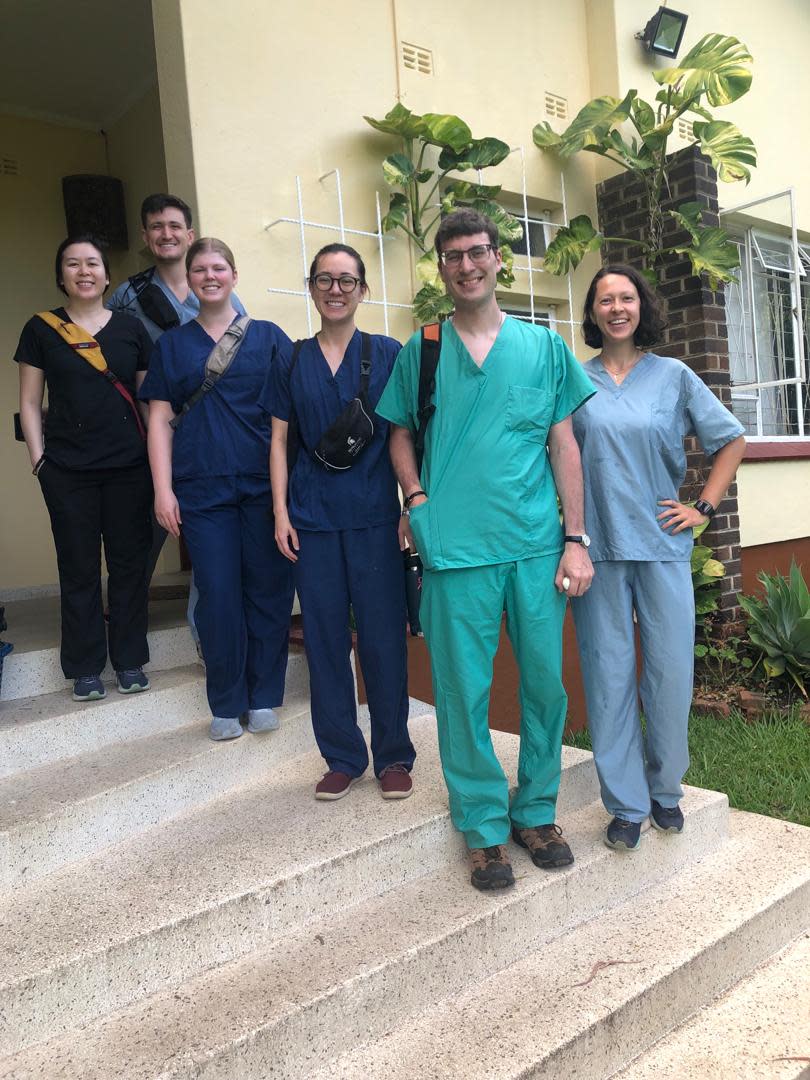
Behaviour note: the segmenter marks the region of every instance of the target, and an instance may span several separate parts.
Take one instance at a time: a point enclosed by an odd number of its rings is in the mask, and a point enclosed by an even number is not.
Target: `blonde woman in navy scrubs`
[[[261,403],[272,416],[271,478],[278,550],[295,565],[295,580],[302,611],[304,639],[310,673],[311,713],[315,738],[329,769],[314,789],[317,800],[340,800],[368,767],[369,754],[358,724],[351,663],[350,604],[357,630],[358,650],[368,697],[373,765],[383,799],[408,798],[415,752],[408,734],[406,619],[403,564],[397,534],[401,508],[388,450],[388,421],[373,413],[374,436],[349,470],[329,473],[313,454],[321,437],[358,393],[363,346],[370,353],[369,403],[376,408],[401,345],[386,335],[362,335],[355,325],[355,312],[367,293],[365,266],[358,252],[344,244],[331,244],[319,250],[310,268],[309,290],[321,319],[321,332],[303,343],[294,367],[286,356],[271,371]],[[289,477],[287,458],[288,426],[295,417],[301,447]]]
[[[580,447],[585,485],[585,517],[595,575],[589,592],[572,600],[591,734],[604,805],[612,817],[604,835],[607,846],[624,851],[638,849],[642,823],[648,818],[658,831],[679,833],[683,827],[681,780],[689,764],[687,730],[693,687],[694,599],[691,577],[692,528],[712,517],[734,477],[744,451],[743,428],[699,377],[681,361],[647,351],[658,339],[665,325],[654,294],[637,270],[626,266],[608,266],[596,273],[586,297],[582,327],[585,342],[602,353],[584,365],[598,392],[573,417],[574,432]],[[686,472],[684,437],[694,434],[713,463],[699,500],[691,507],[678,502],[678,493]],[[633,613],[640,635],[644,671],[637,686]],[[642,735],[638,707],[639,693],[646,720],[646,735]]]

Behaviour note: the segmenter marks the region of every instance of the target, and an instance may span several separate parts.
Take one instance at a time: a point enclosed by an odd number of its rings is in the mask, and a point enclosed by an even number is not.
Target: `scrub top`
[[[697,375],[678,359],[645,353],[620,385],[616,385],[597,356],[584,365],[598,392],[573,419],[574,430],[581,452],[585,489],[585,523],[592,542],[589,551],[592,561],[622,560],[645,561],[689,561],[693,545],[691,529],[670,536],[656,519],[662,510],[657,501],[677,498],[686,473],[685,435],[695,435],[708,456],[744,433],[743,427]]]
[[[398,520],[401,508],[388,450],[389,425],[381,415],[374,413],[374,437],[352,466],[344,472],[331,472],[313,458],[312,453],[324,433],[360,391],[361,333],[356,330],[334,377],[315,337],[304,342],[291,377],[292,353],[285,354],[269,373],[259,401],[267,413],[288,423],[294,410],[298,425],[300,448],[289,481],[289,516],[293,528],[314,531],[339,531],[376,526]],[[382,335],[371,335],[371,370],[368,395],[371,406],[375,408],[391,373],[400,345],[396,340]]]
[[[129,313],[138,318],[146,329],[153,343],[157,341],[165,331],[149,318],[143,310],[134,288],[130,280],[126,280],[115,289],[105,302],[105,306],[109,309]],[[152,283],[157,285],[169,300],[182,326],[196,318],[199,313],[199,300],[190,289],[186,300],[181,302],[169,286],[164,281],[155,269],[151,279]],[[232,293],[231,300],[236,315],[243,315],[247,313],[236,295]]]
[[[561,551],[563,534],[556,503],[556,490],[546,450],[549,428],[569,416],[594,393],[594,387],[562,339],[553,331],[507,317],[481,368],[476,364],[450,322],[443,323],[441,353],[436,375],[435,412],[428,426],[421,480],[430,500],[412,509],[410,521],[424,565],[429,569],[472,567],[533,558]],[[421,343],[417,332],[403,348],[377,410],[394,423],[416,433]]]
[[[32,316],[23,329],[13,360],[43,370],[48,392],[48,409],[44,419],[44,450],[48,459],[61,468],[83,470],[132,467],[146,461],[146,445],[139,431],[130,406],[112,384],[87,362],[79,351],[67,344],[58,332],[37,316]],[[134,397],[136,374],[147,369],[152,346],[147,333],[136,318],[116,312],[95,336],[109,368]],[[70,322],[66,309],[60,307],[53,311],[62,321]]]
[[[254,320],[250,324],[235,358],[226,372],[213,387],[185,416],[173,436],[172,470],[174,480],[212,476],[254,475],[269,478],[269,421],[259,404],[259,396],[269,371],[280,356],[290,357],[291,342],[279,327],[268,321]],[[214,341],[196,320],[162,334],[155,346],[139,396],[143,400],[169,400],[176,414],[203,382],[206,361],[215,345]]]

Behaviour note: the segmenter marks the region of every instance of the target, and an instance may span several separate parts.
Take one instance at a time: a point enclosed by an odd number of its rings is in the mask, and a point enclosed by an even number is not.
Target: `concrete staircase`
[[[70,701],[52,649],[31,650],[8,657],[0,713],[0,1074],[2,1080],[281,1078],[606,1078],[625,1067],[627,1080],[667,1077],[799,1077],[805,1064],[774,1059],[803,1056],[784,1019],[773,1045],[738,1035],[770,985],[805,985],[790,997],[798,1019],[807,981],[807,943],[790,944],[810,930],[810,830],[729,811],[724,795],[691,789],[684,802],[688,830],[679,838],[647,833],[637,854],[618,856],[600,842],[604,816],[589,754],[567,748],[559,814],[578,861],[572,868],[548,874],[534,868],[524,851],[511,850],[518,885],[502,895],[479,894],[469,886],[463,843],[449,823],[431,711],[413,702],[411,729],[419,753],[412,799],[385,803],[371,777],[338,803],[316,803],[311,791],[323,768],[311,737],[304,656],[292,653],[280,730],[222,745],[209,742],[202,678],[184,628],[165,627],[153,639],[153,691],[82,706]],[[695,1057],[696,1046],[733,1047],[727,1031],[736,1024],[739,1051],[732,1067]],[[517,739],[496,733],[497,750],[511,776],[516,772]],[[748,1006],[714,1000],[736,983]],[[781,1069],[746,1073],[740,1063]]]

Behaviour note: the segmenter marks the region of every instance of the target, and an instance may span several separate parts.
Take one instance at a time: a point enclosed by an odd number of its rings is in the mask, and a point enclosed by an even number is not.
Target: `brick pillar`
[[[676,357],[692,368],[729,409],[731,404],[728,337],[723,290],[712,292],[701,279],[692,276],[689,258],[669,255],[659,271],[659,292],[669,325],[662,343],[654,348],[661,354]],[[604,235],[642,240],[647,223],[643,186],[628,173],[622,173],[597,186],[598,223]],[[704,537],[726,568],[726,576],[721,584],[720,608],[726,621],[740,617],[736,596],[742,589],[737,483],[733,484]],[[675,209],[684,202],[697,201],[703,208],[703,225],[719,226],[716,173],[709,161],[692,146],[670,157],[670,197],[663,203],[665,209]],[[697,499],[709,468],[694,438],[687,441],[687,472],[680,496],[683,501]],[[642,267],[639,249],[624,243],[611,243],[603,246],[603,263],[620,262]],[[679,229],[674,219],[664,218],[664,246],[688,241],[688,234]]]

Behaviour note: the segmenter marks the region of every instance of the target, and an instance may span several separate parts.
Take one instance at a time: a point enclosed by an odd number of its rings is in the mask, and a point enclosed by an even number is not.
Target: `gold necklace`
[[[615,371],[608,367],[603,358],[603,367],[617,385],[620,385],[641,359],[643,352],[639,351],[635,359],[624,370]]]

